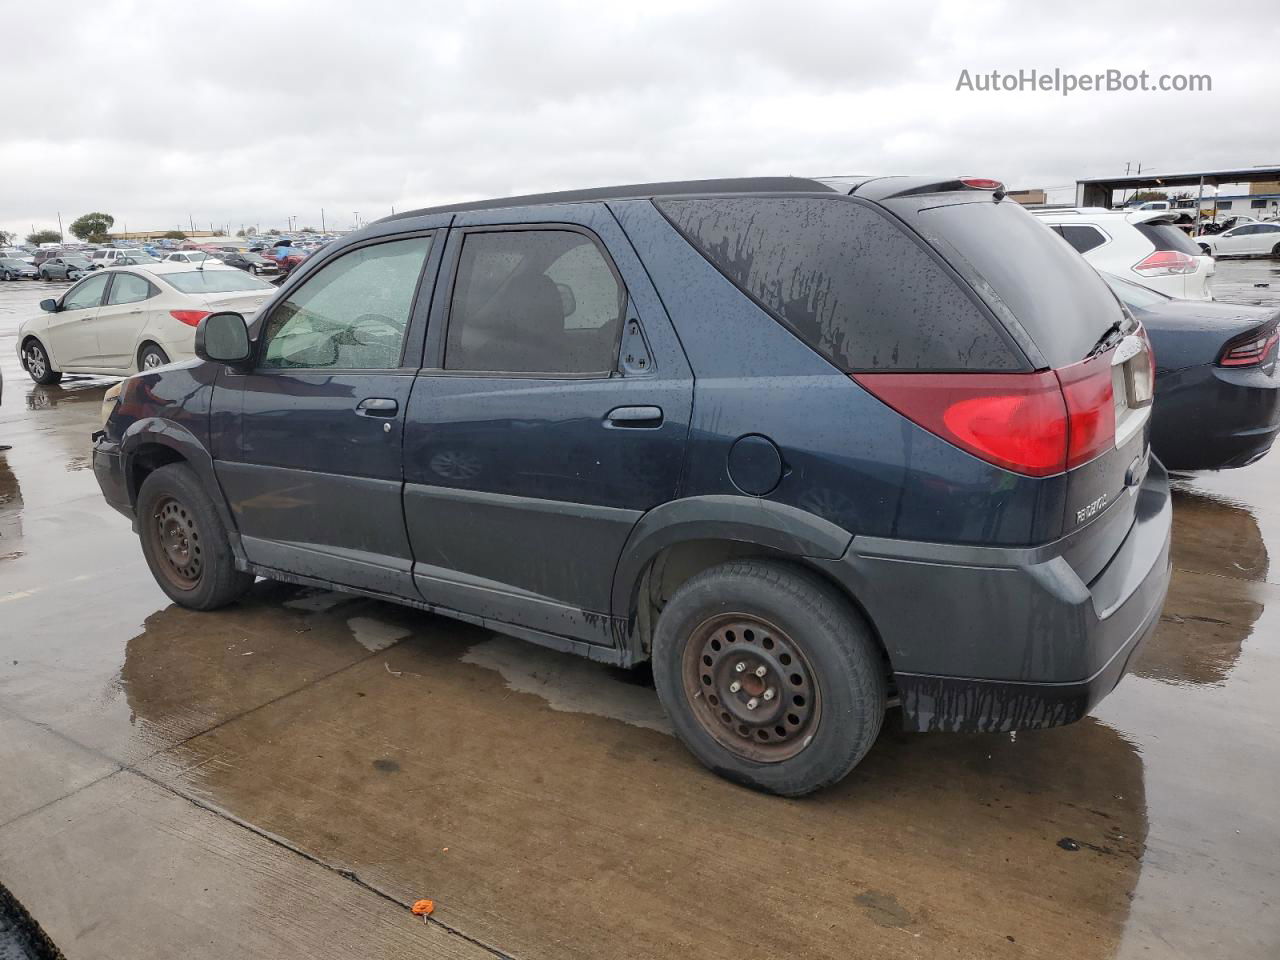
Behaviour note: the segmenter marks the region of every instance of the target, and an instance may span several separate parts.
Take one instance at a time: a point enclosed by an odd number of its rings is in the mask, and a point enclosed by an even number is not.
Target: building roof
[[[1265,182],[1280,180],[1280,166],[1257,166],[1243,168],[1210,170],[1163,174],[1155,173],[1078,179],[1077,186],[1096,186],[1115,189],[1155,187],[1196,186],[1203,180],[1206,185],[1229,183]]]

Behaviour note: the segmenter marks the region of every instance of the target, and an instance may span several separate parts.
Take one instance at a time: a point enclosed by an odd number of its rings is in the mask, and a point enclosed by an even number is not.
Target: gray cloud
[[[962,4],[721,2],[712,4],[480,3],[339,2],[184,4],[151,1],[85,4],[59,24],[37,3],[9,7],[2,44],[8,87],[30,107],[5,113],[0,142],[0,228],[23,232],[100,208],[134,229],[212,223],[282,225],[289,214],[317,227],[322,206],[330,223],[346,227],[357,209],[368,219],[399,209],[473,197],[629,181],[758,173],[975,172],[1024,186],[1069,184],[1078,176],[1120,171],[1127,160],[1162,169],[1280,162],[1271,116],[1275,85],[1271,54],[1280,40],[1273,0],[1233,4],[1227,29],[1206,33],[1203,3],[1165,3],[1156,19],[1147,5],[1082,2],[1050,5],[976,0]],[[959,72],[1022,68],[1210,73],[1215,87],[1210,94],[986,94],[954,91]]]

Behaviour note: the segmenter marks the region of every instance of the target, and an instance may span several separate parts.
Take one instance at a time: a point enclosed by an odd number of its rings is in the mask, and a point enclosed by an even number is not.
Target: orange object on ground
[[[417,901],[413,904],[411,909],[413,914],[423,916],[427,916],[433,913],[435,905],[433,900],[428,899],[422,899]]]

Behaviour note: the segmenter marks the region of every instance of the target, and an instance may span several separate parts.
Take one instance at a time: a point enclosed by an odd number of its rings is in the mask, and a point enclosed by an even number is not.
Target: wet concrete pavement
[[[645,678],[536,648],[471,627],[371,600],[260,581],[242,605],[202,615],[173,606],[152,582],[127,521],[103,505],[86,458],[105,380],[36,388],[16,368],[15,323],[44,291],[29,284],[0,286],[0,443],[13,446],[0,456],[0,878],[70,957],[654,957],[1275,957],[1280,950],[1280,710],[1280,570],[1271,564],[1280,543],[1280,456],[1241,470],[1177,479],[1173,584],[1163,622],[1136,671],[1088,719],[1069,728],[1013,735],[902,735],[893,716],[869,758],[839,787],[799,802],[762,797],[702,771],[673,738]],[[1221,264],[1217,281],[1262,300],[1269,264]],[[439,904],[430,925],[411,916],[406,905],[423,896]]]

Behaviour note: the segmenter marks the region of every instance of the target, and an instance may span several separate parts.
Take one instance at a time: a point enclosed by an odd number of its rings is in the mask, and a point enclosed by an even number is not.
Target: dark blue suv
[[[1073,722],[1111,689],[1158,620],[1169,579],[1170,502],[1165,471],[1148,453],[1152,358],[1143,330],[1075,251],[987,180],[899,178],[824,180],[772,178],[653,184],[455,205],[394,216],[340,240],[304,263],[248,326],[238,314],[216,313],[200,322],[194,360],[125,380],[94,448],[94,468],[108,502],[133,518],[155,578],[178,604],[206,610],[236,601],[257,576],[348,590],[416,606],[616,665],[651,661],[658,691],[683,742],[712,770],[754,787],[794,796],[840,780],[873,745],[888,707],[899,703],[907,730],[1004,731]]]

